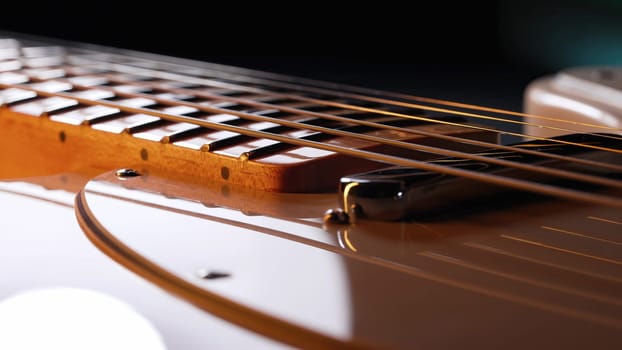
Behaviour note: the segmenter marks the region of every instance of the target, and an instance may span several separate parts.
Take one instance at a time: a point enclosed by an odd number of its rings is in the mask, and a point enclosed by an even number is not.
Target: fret
[[[160,141],[168,141],[177,146],[198,150],[206,151],[212,151],[250,140],[253,138],[238,133],[227,131],[215,131],[202,128],[195,130],[189,130],[189,132],[183,132],[173,135],[168,135],[174,140],[168,140],[164,139]],[[224,124],[237,125],[247,123],[247,121],[234,115],[224,114],[212,115],[201,118],[207,121]],[[277,124],[272,123],[268,124],[253,123],[244,125],[250,129],[259,130],[262,128],[267,129],[281,127]]]
[[[82,75],[78,75],[80,76],[74,76],[67,79],[71,84],[78,85],[86,87],[92,87],[100,85],[104,85],[108,83],[108,80],[102,77],[96,76]],[[76,72],[71,72],[74,73]]]
[[[11,104],[32,99],[36,98],[37,94],[31,91],[21,89],[17,88],[9,88],[4,90],[0,90],[0,104]]]
[[[87,107],[64,113],[50,115],[51,120],[68,124],[77,125],[95,123],[114,116],[120,113],[119,109],[103,106],[95,106]]]
[[[94,66],[87,66],[71,65],[69,66],[64,66],[67,71],[68,75],[82,76],[108,73],[110,71],[104,66],[100,67]],[[67,63],[72,64],[72,56],[67,57]]]
[[[240,135],[227,140],[220,140],[220,143],[213,142],[205,147],[209,150],[219,154],[237,158],[252,150],[275,145],[281,143],[280,141],[260,138],[261,139],[249,137],[245,135]],[[275,123],[267,122],[257,122],[244,125],[247,129],[275,133],[281,133],[286,134],[286,131],[290,131],[291,129]]]
[[[67,108],[77,106],[79,101],[62,97],[49,97],[51,98],[38,99],[34,101],[30,102],[26,102],[15,105],[11,107],[13,111],[29,115],[38,117],[53,112],[62,110]]]
[[[149,107],[157,104],[156,103],[155,101],[150,99],[139,97],[136,98],[132,98],[116,100],[115,102],[122,105],[135,108],[140,108]]]
[[[151,91],[151,89],[143,86],[135,85],[125,84],[123,85],[118,85],[114,86],[115,89],[121,92],[128,93],[145,93]]]
[[[204,105],[219,108],[233,110],[237,111],[241,111],[246,109],[249,107],[247,106],[241,105],[234,102],[222,101],[207,101],[200,104]]]
[[[164,112],[170,114],[183,115],[190,116],[194,116],[197,114],[201,114],[202,112],[195,108],[183,105],[168,107],[167,107],[161,110]]]
[[[165,143],[170,143],[189,135],[195,134],[200,131],[201,127],[188,123],[173,123],[134,134],[132,135],[135,137],[148,140]]]
[[[158,82],[158,86],[162,89],[166,90],[177,89],[194,89],[198,90],[200,89],[198,85],[192,83],[188,83],[180,81],[164,80],[160,81],[162,82]]]
[[[66,73],[64,69],[60,68],[50,68],[45,67],[41,68],[36,68],[26,69],[22,71],[27,74],[32,78],[39,80],[45,80],[65,77]]]
[[[281,125],[271,122],[255,122],[257,123],[253,123],[246,125],[246,127],[252,130],[264,130],[276,128],[281,127]]]
[[[248,153],[252,151],[257,149],[264,148],[276,145],[280,143],[279,141],[268,139],[255,139],[247,142],[241,143],[237,145],[225,148],[219,149],[214,151],[215,153],[231,157],[239,158]]]
[[[0,48],[0,60],[15,59],[19,58],[20,54],[19,50],[15,48]]]
[[[0,72],[5,72],[18,70],[22,68],[22,65],[20,61],[16,60],[8,60],[6,61],[0,61]]]
[[[248,146],[255,146],[255,148],[250,148],[246,151],[242,152],[239,157],[245,160],[253,160],[282,152],[288,149],[296,148],[296,146],[281,142],[265,142],[263,143],[257,143],[253,144],[249,143]],[[315,132],[308,130],[294,130],[283,134],[301,139],[318,141],[330,138],[331,135]],[[267,140],[271,141],[275,140]],[[268,139],[261,139],[266,140]]]
[[[353,124],[335,123],[320,119],[310,119],[302,122],[316,125],[320,125],[349,132],[362,133],[392,140],[401,140],[408,139],[410,135],[390,130],[376,129],[366,126]],[[335,137],[331,135],[304,129],[290,129],[283,134],[289,136],[307,140],[320,141],[324,141],[344,146],[356,147],[361,148],[374,146],[374,143],[363,141],[356,141],[356,143],[352,143],[353,141],[340,137]],[[278,142],[264,143],[259,147],[252,149],[256,144],[249,144],[242,146],[233,153],[242,151],[242,147],[249,148],[238,155],[247,160],[254,160],[286,151],[297,147],[286,143]],[[385,116],[381,116],[369,120],[377,123],[405,127],[419,124],[423,124],[416,120],[411,120]],[[387,153],[392,153],[387,150]]]
[[[126,133],[134,133],[149,127],[153,127],[161,123],[161,119],[154,116],[143,114],[133,114],[97,123],[93,123],[92,127],[93,129],[117,134]]]
[[[123,73],[107,73],[105,78],[123,83],[128,83],[146,81],[151,81],[156,79],[156,78],[148,76]]]
[[[9,38],[0,38],[0,49],[19,49],[21,45],[19,41],[15,39]]]
[[[339,109],[333,106],[328,106],[316,104],[311,104],[309,105],[305,105],[297,107],[295,108],[306,110],[304,111],[317,112],[330,112],[338,110]]]
[[[24,48],[23,65],[39,68],[23,69],[24,75],[0,75],[0,79],[13,84],[27,83],[31,78],[36,81],[29,86],[41,92],[42,97],[33,101],[14,99],[12,110],[31,109],[30,113],[46,113],[50,116],[50,122],[78,125],[83,129],[66,129],[78,133],[85,133],[90,129],[118,134],[123,132],[131,134],[133,138],[157,142],[171,143],[177,147],[213,152],[222,155],[257,161],[248,166],[261,170],[261,164],[273,162],[303,162],[334,154],[335,149],[344,154],[364,154],[353,152],[360,148],[375,147],[381,144],[363,136],[369,135],[392,140],[403,140],[415,137],[412,133],[384,129],[371,125],[359,126],[357,120],[405,128],[421,122],[384,115],[376,111],[356,111],[357,107],[394,111],[411,115],[422,112],[412,108],[392,107],[390,103],[383,104],[345,93],[331,91],[304,85],[300,88],[283,80],[267,80],[226,71],[178,66],[173,71],[191,75],[187,77],[166,72],[172,65],[125,57],[114,54],[93,54],[72,49],[67,57],[63,49],[40,48]],[[227,110],[239,115],[229,115],[225,112],[211,115],[180,103],[186,101]],[[145,108],[160,114],[156,117],[145,111],[132,111],[114,107],[92,106],[91,102],[101,101],[139,108]],[[199,120],[239,126],[243,129],[228,128],[234,131],[218,131],[218,126],[198,123],[201,127],[179,116],[189,116]],[[80,99],[81,105],[70,98],[55,100],[43,91],[58,93],[66,91]],[[197,155],[175,148],[155,146],[165,152],[173,151],[189,159]],[[275,179],[268,187],[288,186],[286,179]],[[321,147],[325,145],[337,145],[323,151],[303,146]],[[131,65],[140,65],[162,71],[147,71]],[[337,129],[351,134],[331,135]],[[265,116],[264,121],[255,121],[252,116]],[[62,106],[61,101],[71,101],[71,105]],[[297,143],[308,140],[320,143]],[[289,123],[286,127],[278,124],[292,122],[303,124]],[[398,143],[385,142],[397,148]],[[241,135],[248,131],[253,137]],[[287,113],[278,109],[288,107]],[[319,98],[323,101],[314,101],[310,98]],[[124,137],[121,141],[126,142],[131,139]],[[3,97],[2,102],[12,101]],[[11,62],[12,58],[0,63]],[[130,146],[137,142],[129,141]],[[272,121],[267,118],[279,118]],[[179,89],[193,88],[185,91]]]
[[[229,114],[215,114],[217,115],[212,115],[202,118],[208,121],[216,123],[221,123],[232,124],[234,125],[244,121],[243,119],[237,116]]]
[[[163,92],[161,93],[155,94],[154,97],[165,99],[175,100],[184,101],[192,101],[196,99],[196,97],[192,95],[186,94],[179,94],[168,92]]]
[[[82,90],[74,92],[74,95],[79,98],[83,98],[96,101],[99,100],[110,99],[115,97],[115,94],[112,92],[107,90],[103,90],[94,88],[95,89]]]
[[[195,131],[201,127],[194,124],[186,123],[164,123],[164,124],[133,134],[134,137],[160,142],[164,139],[168,142],[173,135],[178,135],[175,137],[178,137],[185,132],[191,131],[191,130]],[[195,108],[185,106],[175,106],[162,109],[163,112],[170,114],[193,116],[192,115],[200,112]]]
[[[30,84],[30,87],[39,90],[53,93],[69,91],[73,89],[73,86],[69,83],[51,80],[50,81],[46,81],[35,83]]]
[[[50,56],[48,57],[42,57],[26,58],[22,59],[23,66],[34,68],[46,67],[55,66],[61,66],[64,62],[64,56]]]
[[[286,165],[290,165],[298,163],[304,163],[310,161],[335,155],[335,152],[315,148],[307,147],[296,147],[289,149],[261,157],[259,161],[265,164]]]
[[[228,143],[235,142],[235,138],[242,136],[241,134],[229,131],[213,131],[204,133],[178,141],[175,141],[171,144],[181,147],[195,150],[208,151],[218,148],[219,144],[223,147]]]
[[[27,76],[28,75],[11,72],[3,72],[5,73],[0,73],[0,83],[3,84],[11,85],[27,83],[29,81],[29,77]]]
[[[21,50],[24,57],[29,58],[36,58],[54,56],[63,56],[65,53],[65,48],[58,46],[36,46],[34,47],[22,47]]]

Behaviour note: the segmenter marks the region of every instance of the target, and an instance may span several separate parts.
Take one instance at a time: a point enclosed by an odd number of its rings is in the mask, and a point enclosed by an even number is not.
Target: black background
[[[597,63],[621,63],[617,57],[590,56],[581,45],[573,45],[574,40],[583,43],[607,33],[622,40],[622,5],[615,1],[519,1],[509,0],[480,3],[440,1],[428,2],[405,2],[375,1],[368,4],[339,2],[283,2],[272,4],[264,2],[200,2],[180,1],[136,3],[132,2],[57,2],[41,4],[13,2],[5,7],[0,22],[0,29],[198,59],[289,74],[495,106],[517,110],[521,108],[523,88],[534,78],[574,64]],[[583,54],[579,55],[566,49],[576,47]],[[561,43],[565,50],[554,51]]]

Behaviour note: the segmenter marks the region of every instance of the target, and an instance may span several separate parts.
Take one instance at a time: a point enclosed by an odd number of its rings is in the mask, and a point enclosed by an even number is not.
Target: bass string
[[[356,111],[380,114],[401,118],[407,118],[429,123],[442,124],[514,136],[540,140],[553,143],[556,143],[617,153],[622,153],[622,150],[593,145],[530,135],[522,133],[488,127],[452,122],[420,116],[399,113],[335,102],[320,100],[289,94],[271,93],[266,90],[241,86],[232,86],[228,83],[219,82],[208,79],[191,77],[168,72],[149,70],[142,68],[138,71],[136,67],[114,64],[110,67],[117,71],[184,82],[193,83],[215,87],[230,88],[248,92],[269,94],[276,97],[284,97],[297,100]],[[426,109],[455,115],[471,117],[481,117],[489,119],[494,117],[483,116],[471,113],[429,107]],[[590,133],[585,133],[596,137],[609,138],[618,140],[622,139],[614,136]],[[570,132],[578,132],[578,130],[564,129],[542,126],[542,128],[558,129]],[[273,108],[279,109],[279,105],[272,105]],[[497,118],[497,121],[507,121],[507,120]]]
[[[380,114],[401,118],[407,118],[432,123],[456,126],[468,128],[531,139],[536,139],[554,143],[564,143],[570,145],[614,152],[622,154],[621,150],[559,140],[543,137],[539,137],[518,132],[474,125],[451,122],[431,118],[387,111],[348,104],[310,98],[292,94],[275,93],[268,90],[253,87],[249,87],[216,81],[209,79],[192,77],[178,74],[128,66],[113,64],[111,68],[120,72],[136,74],[151,77],[156,77],[184,82],[191,82],[203,85],[231,89],[253,93],[260,93],[273,96],[284,97],[311,103],[356,111]],[[516,121],[507,119],[429,106],[399,102],[363,96],[359,98],[354,95],[347,95],[353,98],[364,99],[368,101],[443,113],[460,116],[491,120],[501,122],[516,123],[535,126],[544,129],[549,129],[571,133],[577,133],[581,131],[574,129],[569,129]],[[584,133],[596,137],[622,140],[620,137],[595,133]],[[603,130],[612,131],[611,127],[599,126]]]
[[[473,160],[486,161],[505,166],[512,166],[512,164],[507,161],[490,158],[486,159],[478,156],[465,153],[452,153],[446,150],[437,148],[429,148],[419,147],[409,144],[395,142],[391,144],[400,147],[406,146],[411,149],[448,156],[460,156],[473,159]],[[527,149],[505,146],[508,151],[520,151],[524,153],[531,153],[541,156],[550,154],[546,153],[528,150]],[[610,165],[603,163],[586,161],[592,165],[608,167],[613,170],[618,170],[615,165]],[[558,159],[569,161],[581,162],[580,158],[557,156]],[[594,182],[603,183],[600,181],[609,181],[609,184],[618,187],[615,183],[610,181],[592,177],[590,181]],[[282,124],[281,120],[264,117],[263,121],[269,121]],[[578,179],[575,174],[568,174],[558,173],[560,176]],[[525,165],[519,163],[513,166],[522,167],[526,170],[531,170],[536,171],[537,168],[525,169]],[[385,140],[376,138],[368,139],[376,142],[387,143]],[[188,106],[194,107],[200,109],[205,107],[195,104],[187,103]],[[296,124],[292,127],[298,127],[309,128],[308,125]],[[301,113],[306,111],[294,109],[289,112],[296,113]],[[325,129],[317,130],[326,133],[331,133],[332,130]],[[355,134],[350,133],[346,136],[355,137],[361,137]],[[373,127],[382,126],[382,124],[371,123]],[[553,170],[541,169],[540,172],[547,172],[545,171],[555,172]],[[153,96],[143,95],[139,97],[153,98]],[[161,103],[170,103],[175,101],[164,101],[160,100]],[[262,106],[268,108],[279,106],[271,105]],[[354,120],[346,118],[345,121],[348,122]],[[320,117],[326,117],[331,115],[320,115]],[[485,144],[490,147],[496,144]],[[342,118],[341,121],[344,121],[342,117],[334,117],[337,118]],[[247,117],[245,114],[240,117]],[[195,92],[188,90],[189,93]],[[400,127],[395,129],[402,130]],[[310,111],[309,114],[315,114]],[[135,97],[140,95],[132,95]]]
[[[473,160],[484,161],[503,166],[507,166],[520,168],[524,170],[546,173],[550,175],[562,177],[609,186],[620,187],[620,182],[604,178],[539,167],[518,163],[511,163],[507,160],[468,154]],[[553,155],[547,153],[506,146],[501,146],[510,151],[521,150],[521,152],[539,156],[544,155],[561,160],[579,163],[583,163],[587,165],[604,167],[614,170],[621,171],[622,167],[600,162],[589,161],[576,158]],[[188,102],[180,101],[157,97],[145,94],[123,92],[111,87],[103,86],[97,88],[111,91],[119,96],[150,98],[155,100],[161,104],[185,105],[193,108],[202,109],[203,106]],[[375,138],[369,138],[375,142],[379,142],[399,147],[406,147],[413,150],[433,152],[440,155],[451,156],[462,156],[465,154],[437,148],[429,148],[425,149],[408,144],[397,142],[390,143],[383,139]],[[195,95],[202,96],[206,95],[210,98],[218,98],[220,95],[204,93],[199,93],[193,90],[179,89],[167,90],[179,94],[189,93],[195,93]],[[268,117],[259,117],[261,120],[273,122],[282,124],[282,120]],[[250,105],[267,108],[272,108],[271,104],[250,103]],[[304,114],[304,110],[290,109],[282,109],[293,113]],[[240,102],[253,102],[235,98],[229,98],[229,100]],[[150,87],[154,87],[154,84],[146,82],[138,85]],[[350,121],[350,119],[336,116],[333,116],[340,121]],[[73,85],[79,89],[88,89],[88,86]],[[368,126],[383,126],[383,124],[371,123],[367,123]],[[300,127],[301,124],[293,124],[288,126]],[[107,78],[114,82],[118,82],[121,80]],[[404,129],[397,127],[392,127],[396,130],[400,131]],[[486,146],[494,147],[496,145],[485,143]],[[53,80],[69,82],[69,81],[61,79],[55,79]],[[326,133],[325,128],[319,131]],[[307,114],[314,114],[312,111]],[[431,133],[426,134],[435,135]],[[449,138],[458,139],[454,137]]]
[[[594,203],[618,206],[622,207],[622,199],[617,197],[590,193],[583,191],[514,178],[479,172],[385,154],[296,138],[288,136],[249,129],[237,126],[211,122],[193,117],[172,114],[153,109],[130,107],[111,101],[95,101],[79,97],[69,93],[55,93],[37,90],[23,85],[23,89],[32,91],[42,96],[70,98],[87,105],[102,105],[118,109],[130,113],[153,115],[168,121],[190,123],[210,129],[225,130],[247,135],[254,137],[267,138],[296,145],[311,147],[386,163],[404,166],[410,166],[424,170],[440,172],[449,175],[458,176],[504,186],[545,194],[554,195],[568,199],[583,200]],[[527,164],[508,162],[509,166],[572,178],[588,182],[593,180],[591,176],[578,173],[571,173],[554,169],[545,170],[540,167],[534,167]],[[197,105],[212,113],[227,113],[244,116],[248,113],[234,111],[229,111],[218,108]],[[603,178],[596,178],[593,183],[620,187],[620,182]],[[480,158],[485,161],[506,165],[506,160],[484,157]],[[460,152],[456,152],[468,159],[480,160],[479,156]],[[336,133],[340,133],[339,130],[331,130]],[[608,183],[602,181],[612,181]]]
[[[435,147],[404,142],[398,140],[394,140],[358,133],[314,125],[310,125],[292,121],[285,121],[281,119],[267,116],[257,116],[256,120],[276,123],[280,125],[301,129],[305,128],[327,134],[332,134],[337,136],[352,137],[359,139],[412,150],[436,154],[451,157],[460,157],[476,161],[479,161],[539,173],[601,185],[622,188],[622,181],[621,181],[574,172],[511,161],[500,158],[490,157],[485,155],[468,153]],[[209,112],[209,108],[197,103],[173,100],[169,98],[162,98],[142,93],[132,93],[119,91],[113,88],[105,88],[118,96],[132,98],[149,98],[163,105],[183,105],[207,112]],[[241,113],[239,117],[248,117],[247,113]],[[548,154],[547,153],[532,151],[536,153]],[[190,117],[198,120],[198,117]]]
[[[425,108],[430,107],[413,104],[409,104],[396,99],[408,100],[453,107],[497,113],[519,117],[527,117],[567,124],[611,131],[620,131],[618,128],[595,124],[572,121],[564,119],[518,112],[495,108],[451,101],[372,89],[344,84],[339,84],[278,74],[268,73],[242,68],[206,63],[210,65],[215,65],[223,69],[221,70],[205,69],[211,75],[218,76],[228,79],[294,90],[319,93],[393,105],[399,105],[411,108]],[[508,122],[547,128],[552,128],[559,131],[577,132],[577,130],[550,127],[545,125],[533,124],[508,119],[472,114],[471,117],[493,120],[503,122]],[[372,100],[373,97],[367,95],[379,96],[389,98]],[[360,95],[348,93],[347,90],[365,95]],[[265,78],[257,79],[254,75],[264,76]],[[232,73],[222,72],[227,69],[235,72]],[[309,90],[318,86],[320,90],[315,89]],[[175,64],[167,63],[167,65],[175,66]],[[293,84],[284,85],[284,82]],[[444,110],[443,112],[452,113]]]
[[[348,108],[352,110],[356,108],[360,111],[366,111],[370,113],[386,114],[397,117],[410,118],[415,118],[424,121],[435,123],[443,123],[455,126],[466,127],[471,127],[473,126],[432,119],[423,117],[419,117],[386,111],[362,107],[336,103],[334,107]],[[592,145],[588,145],[581,143],[574,143],[558,140],[552,140],[555,141],[570,144],[575,146],[590,147],[605,150],[616,151],[616,150]],[[312,99],[313,102],[326,104],[328,101],[314,100]],[[579,158],[567,158],[566,161],[577,161]],[[490,131],[497,131],[489,128],[481,128],[479,129]],[[513,151],[526,152],[519,148],[514,148]],[[147,75],[153,78],[153,71],[149,71]],[[275,105],[271,105],[267,107],[278,108],[281,106]],[[547,153],[540,152],[540,156],[546,156]],[[282,96],[289,97],[293,96],[290,94],[280,95]],[[540,138],[544,140],[551,141],[549,138]],[[493,147],[496,145],[490,144],[485,146]],[[357,122],[353,119],[350,119],[349,122]],[[383,124],[375,124],[374,127],[377,127]],[[298,113],[303,112],[303,110],[296,110]],[[521,135],[523,134],[511,133],[514,135]],[[458,141],[456,140],[461,138],[454,138],[453,141]],[[176,74],[174,78],[179,78]],[[592,163],[592,165],[597,165],[599,164]],[[326,118],[326,114],[322,117]],[[427,135],[431,137],[435,135]],[[600,163],[601,167],[604,163]],[[463,142],[466,139],[462,139]]]
[[[296,145],[316,148],[360,158],[375,160],[384,163],[416,168],[427,171],[436,172],[493,184],[572,200],[622,208],[622,198],[615,196],[592,193],[580,190],[541,183],[469,170],[395,156],[320,142],[291,137],[284,135],[267,133],[231,125],[215,123],[190,117],[165,113],[160,111],[143,108],[129,107],[110,101],[94,101],[72,96],[72,94],[40,91],[41,96],[55,96],[74,99],[88,105],[102,105],[126,111],[132,113],[153,115],[169,121],[191,123],[207,128],[220,129],[248,135],[253,137],[268,138]],[[227,111],[216,108],[211,108],[215,114]]]
[[[479,146],[498,150],[502,150],[558,160],[603,168],[615,171],[622,172],[622,166],[590,160],[559,155],[517,147],[496,144],[467,138],[435,133],[418,129],[412,129],[355,119],[331,114],[315,112],[272,104],[259,102],[242,98],[232,97],[189,89],[177,88],[170,88],[166,91],[178,94],[184,94],[213,99],[239,103],[258,108],[275,109],[289,113],[314,117],[381,129],[408,133]],[[136,97],[151,98],[162,104],[186,105],[201,110],[202,105],[190,102],[158,98],[152,95],[138,93],[127,97]],[[155,89],[159,87],[158,83],[148,82],[133,82],[137,85]],[[282,119],[265,116],[263,120],[283,125]],[[100,89],[109,90],[119,94],[124,94],[111,87],[99,86]],[[373,142],[387,144],[387,139],[377,138]],[[304,128],[309,126],[295,123],[294,127]],[[359,134],[350,134],[351,137],[359,137]],[[111,78],[111,82],[120,81]],[[85,89],[89,87],[75,85]],[[397,147],[404,147],[403,144]],[[412,145],[408,145],[412,150]]]

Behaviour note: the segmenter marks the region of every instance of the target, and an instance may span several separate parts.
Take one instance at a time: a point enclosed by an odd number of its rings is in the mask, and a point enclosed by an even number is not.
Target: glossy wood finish
[[[577,205],[533,198],[508,203],[494,202],[479,211],[465,209],[426,221],[397,223],[361,221],[351,225],[325,226],[320,218],[324,210],[337,202],[334,196],[308,197],[299,194],[296,202],[304,209],[270,208],[244,214],[239,209],[258,200],[257,193],[227,193],[218,188],[194,188],[195,197],[175,191],[169,180],[154,175],[121,180],[111,173],[89,183],[79,197],[77,211],[80,223],[91,240],[109,256],[151,281],[194,304],[225,319],[299,347],[324,348],[411,348],[416,345],[426,348],[521,348],[568,347],[616,348],[620,346],[622,296],[622,254],[620,237],[622,218],[617,210]],[[202,269],[226,273],[226,277],[209,280],[196,273]],[[116,209],[125,212],[123,219],[114,213]],[[199,198],[211,198],[207,207]]]

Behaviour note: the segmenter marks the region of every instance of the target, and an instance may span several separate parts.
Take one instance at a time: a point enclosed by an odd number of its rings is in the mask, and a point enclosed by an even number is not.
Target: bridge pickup
[[[507,192],[509,188],[469,179],[407,167],[392,167],[364,173],[342,177],[339,186],[340,203],[344,212],[378,220],[399,220],[425,217],[449,212],[458,206],[497,194]],[[475,154],[492,158],[591,175],[607,178],[621,178],[622,153],[605,149],[622,150],[622,141],[617,135],[599,134],[571,134],[550,139],[546,141],[531,141],[512,145],[518,149],[542,152],[542,155],[527,154],[522,152],[493,149]],[[511,178],[543,183],[565,184],[569,188],[586,185],[579,181],[564,179],[543,173],[460,158],[447,157],[430,161],[430,163]],[[602,167],[591,164],[547,157],[546,154],[551,154],[604,163]]]

